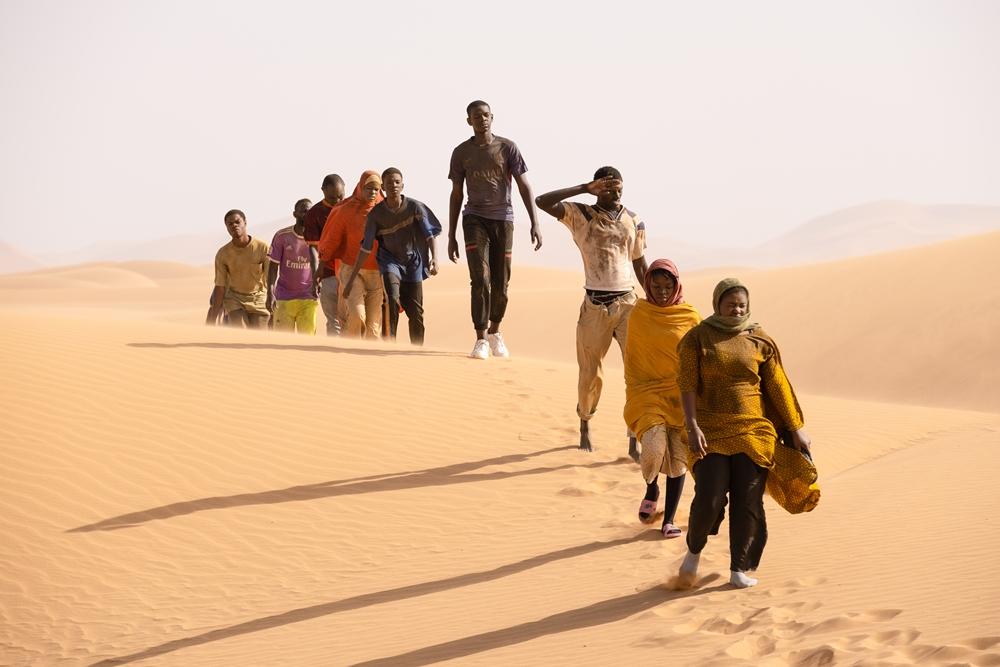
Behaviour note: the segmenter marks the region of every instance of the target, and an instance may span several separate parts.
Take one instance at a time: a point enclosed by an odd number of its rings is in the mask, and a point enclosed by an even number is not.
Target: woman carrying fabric
[[[628,427],[641,443],[640,465],[646,486],[645,496],[640,505],[638,518],[645,523],[652,521],[659,495],[658,475],[662,472],[667,475],[663,521],[661,531],[665,538],[679,537],[682,530],[673,524],[687,470],[687,458],[684,419],[677,380],[679,369],[678,343],[690,329],[699,323],[700,317],[695,308],[683,301],[683,290],[677,267],[668,259],[656,259],[643,277],[646,299],[638,302],[629,317],[624,356],[626,399],[623,415]]]
[[[345,279],[353,273],[364,236],[367,215],[383,198],[381,191],[382,182],[378,172],[367,170],[362,175],[351,196],[332,208],[327,218],[318,246],[321,259],[329,265],[333,265],[335,258],[341,260],[339,281],[342,286]],[[381,276],[376,260],[376,252],[372,252],[358,268],[352,291],[342,296],[342,302],[346,299],[346,321],[343,331],[345,335],[357,337],[379,338],[381,334],[382,309],[384,294]]]
[[[758,581],[745,573],[756,570],[767,536],[762,498],[775,457],[779,431],[783,432],[786,444],[808,455],[810,443],[799,404],[783,369],[777,345],[750,317],[749,289],[737,279],[727,278],[717,285],[713,294],[713,315],[691,330],[680,343],[680,387],[695,485],[687,536],[688,552],[680,567],[680,584],[691,585],[696,577],[700,554],[710,534],[716,534],[729,495],[730,512],[731,584],[741,589],[755,585]]]

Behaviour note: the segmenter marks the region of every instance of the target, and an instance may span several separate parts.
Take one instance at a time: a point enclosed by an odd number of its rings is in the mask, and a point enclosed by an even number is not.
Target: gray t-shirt
[[[475,143],[475,136],[461,143],[453,151],[450,164],[449,178],[453,180],[465,179],[468,197],[464,213],[480,216],[487,219],[513,221],[513,211],[511,200],[511,181],[513,176],[519,176],[527,171],[527,167],[517,146],[513,141],[496,135],[488,146],[480,146]]]

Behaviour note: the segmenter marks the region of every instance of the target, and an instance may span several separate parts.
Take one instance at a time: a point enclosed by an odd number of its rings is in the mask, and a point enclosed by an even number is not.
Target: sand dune
[[[42,265],[40,261],[33,257],[6,243],[0,242],[0,274],[29,271],[37,268]]]
[[[1000,230],[1000,207],[963,205],[920,205],[908,202],[886,200],[873,202],[836,211],[810,220],[787,233],[756,248],[751,254],[767,265],[781,265],[834,260],[896,250],[992,232]]]
[[[983,332],[998,331],[992,296],[969,288],[983,283],[1000,235],[877,257],[749,274],[756,312],[779,340],[801,396],[821,472],[824,500],[812,514],[791,517],[769,502],[770,541],[757,588],[738,592],[724,585],[729,558],[724,538],[709,543],[698,589],[677,592],[665,586],[683,553],[683,540],[666,541],[634,518],[643,483],[624,453],[621,380],[611,371],[593,431],[597,452],[575,451],[573,325],[581,288],[578,273],[516,268],[508,333],[516,358],[482,364],[464,358],[469,337],[465,267],[449,267],[428,286],[429,348],[201,327],[212,274],[209,269],[157,264],[103,265],[0,278],[1,402],[6,416],[0,449],[0,665],[252,665],[593,664],[807,665],[841,664],[1000,665],[1000,582],[988,570],[999,545],[991,522],[1000,509],[993,483],[999,472],[1000,411],[989,401],[998,356]],[[688,298],[704,310],[716,271],[688,275]],[[686,526],[691,481],[677,519]]]

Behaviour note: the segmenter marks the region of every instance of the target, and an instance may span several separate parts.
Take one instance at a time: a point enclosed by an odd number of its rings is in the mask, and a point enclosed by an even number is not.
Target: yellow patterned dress
[[[707,440],[707,452],[726,455],[745,454],[758,466],[769,469],[768,493],[786,509],[794,513],[811,510],[819,500],[815,468],[810,461],[796,451],[782,445],[778,452],[778,431],[796,431],[804,426],[802,411],[781,363],[780,354],[774,341],[759,326],[741,334],[724,332],[702,323],[687,334],[679,345],[680,363],[679,386],[682,393],[694,392],[696,396],[697,422]],[[692,470],[697,459],[689,454],[689,466]]]

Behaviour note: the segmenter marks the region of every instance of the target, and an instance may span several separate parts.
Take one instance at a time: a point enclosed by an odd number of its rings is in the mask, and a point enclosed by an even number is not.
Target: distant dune
[[[896,201],[878,201],[842,210],[815,218],[748,253],[748,256],[761,258],[761,264],[773,266],[814,262],[867,255],[979,234],[1000,229],[1000,206],[944,205],[920,205]]]
[[[8,244],[0,242],[0,274],[28,271],[44,266],[40,261],[26,254],[14,247]]]
[[[684,271],[726,265],[774,267],[854,257],[923,245],[1000,229],[1000,206],[920,205],[905,202],[878,201],[836,211],[810,220],[786,233],[753,248],[725,248],[684,241],[685,229],[683,224],[669,226],[669,234],[650,220],[648,244],[650,254],[671,257]],[[220,221],[216,230],[202,234],[170,236],[147,242],[102,242],[71,252],[37,254],[41,259],[31,259],[11,246],[0,244],[0,260],[6,252],[14,257],[9,267],[0,265],[0,273],[28,270],[41,265],[56,266],[95,262],[141,260],[171,261],[199,265],[211,263],[217,249],[228,240]],[[527,266],[576,269],[580,266],[579,252],[565,228],[560,223],[542,214],[541,219],[545,246],[537,253],[530,248],[527,225],[518,224],[515,234],[515,262]],[[289,217],[250,225],[250,234],[270,241],[275,231],[294,222]],[[445,247],[443,238],[440,243],[442,253]]]

